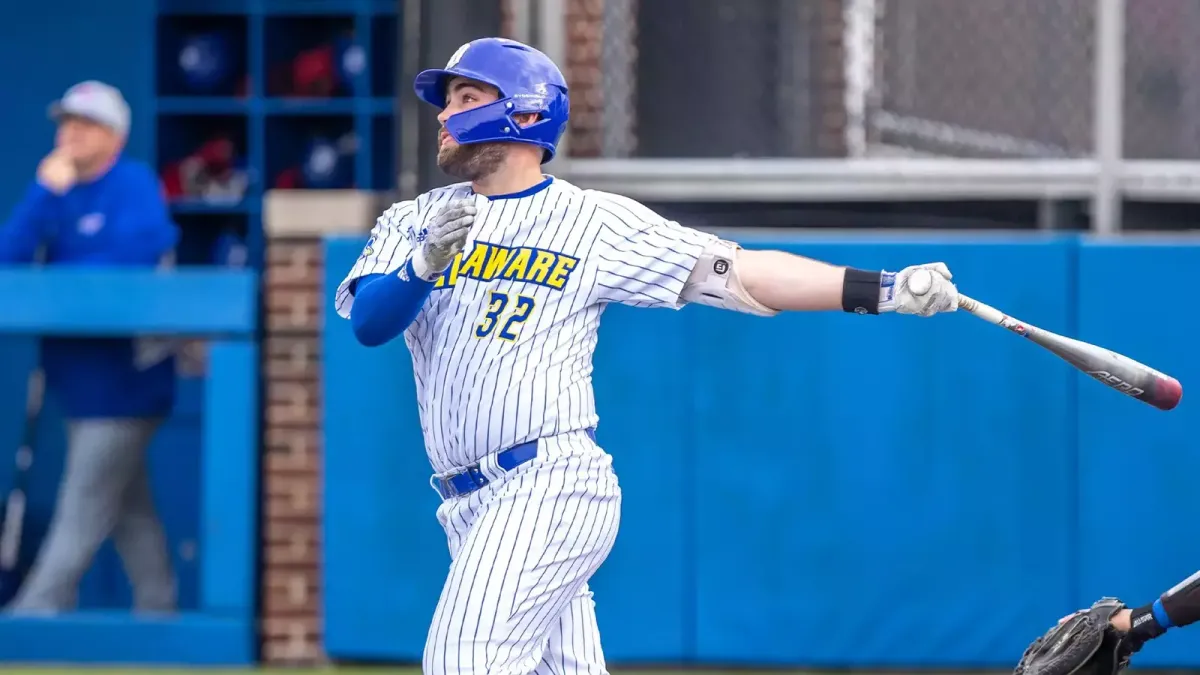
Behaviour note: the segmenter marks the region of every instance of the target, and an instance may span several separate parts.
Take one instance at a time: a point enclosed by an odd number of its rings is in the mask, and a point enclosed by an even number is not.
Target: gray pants
[[[176,586],[164,534],[154,506],[146,463],[146,451],[161,419],[85,419],[68,422],[68,451],[54,515],[31,572],[10,607],[16,613],[41,613],[67,611],[76,607],[79,582],[105,540],[111,536],[133,588],[134,610],[149,612],[168,612],[176,610]]]

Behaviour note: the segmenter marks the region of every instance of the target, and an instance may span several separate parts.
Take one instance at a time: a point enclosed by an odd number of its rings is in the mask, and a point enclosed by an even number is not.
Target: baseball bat
[[[1066,361],[1076,368],[1110,388],[1165,411],[1176,407],[1182,396],[1182,387],[1178,380],[1125,356],[1092,344],[1066,337],[1021,321],[979,301],[960,294],[958,304],[960,308],[988,322],[1005,328],[1032,341]]]
[[[27,473],[32,462],[38,422],[42,408],[44,396],[44,377],[40,368],[36,368],[30,375],[28,380],[27,405],[21,446],[17,450],[15,460],[16,465],[12,485],[4,505],[3,518],[0,522],[0,585],[6,594],[11,594],[14,585],[20,582],[17,578],[20,556],[26,505],[25,485]]]

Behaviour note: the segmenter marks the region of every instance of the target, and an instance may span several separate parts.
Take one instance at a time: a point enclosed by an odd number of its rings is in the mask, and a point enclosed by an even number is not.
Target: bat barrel
[[[1155,381],[1153,395],[1150,399],[1146,399],[1146,402],[1162,410],[1167,411],[1174,409],[1179,403],[1182,397],[1182,386],[1180,382],[1174,378],[1168,376],[1164,376]]]
[[[1117,391],[1164,411],[1173,410],[1182,399],[1182,387],[1178,380],[1115,352],[1025,323],[977,300],[960,294],[958,300],[959,308],[981,319],[1009,330],[1043,347],[1094,379]]]

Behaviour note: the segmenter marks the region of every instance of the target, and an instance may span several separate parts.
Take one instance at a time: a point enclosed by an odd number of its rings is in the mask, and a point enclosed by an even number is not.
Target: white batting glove
[[[889,288],[885,272],[885,282],[881,289],[880,312],[894,311],[900,314],[908,314],[927,317],[940,313],[957,311],[958,305],[958,292],[951,280],[953,275],[944,263],[938,262],[907,267],[895,274],[893,283]]]
[[[413,253],[412,260],[413,269],[420,278],[430,281],[437,279],[450,265],[457,254],[463,250],[470,230],[474,223],[476,208],[470,198],[447,203],[432,220],[424,232],[424,241]]]

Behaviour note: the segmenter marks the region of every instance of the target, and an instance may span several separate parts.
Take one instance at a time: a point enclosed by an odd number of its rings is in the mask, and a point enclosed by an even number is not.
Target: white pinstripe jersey
[[[467,466],[490,454],[530,440],[595,426],[598,422],[591,380],[592,362],[600,317],[606,304],[614,302],[645,307],[681,308],[680,291],[700,255],[715,236],[670,222],[632,199],[584,189],[554,178],[547,187],[529,195],[491,199],[475,194],[466,182],[433,190],[413,200],[395,204],[380,216],[358,261],[338,289],[335,303],[340,316],[349,317],[353,300],[348,288],[353,280],[369,274],[397,272],[423,240],[427,224],[443,205],[454,199],[473,197],[478,212],[463,252],[437,282],[404,337],[412,357],[422,429],[431,465],[439,473]]]

